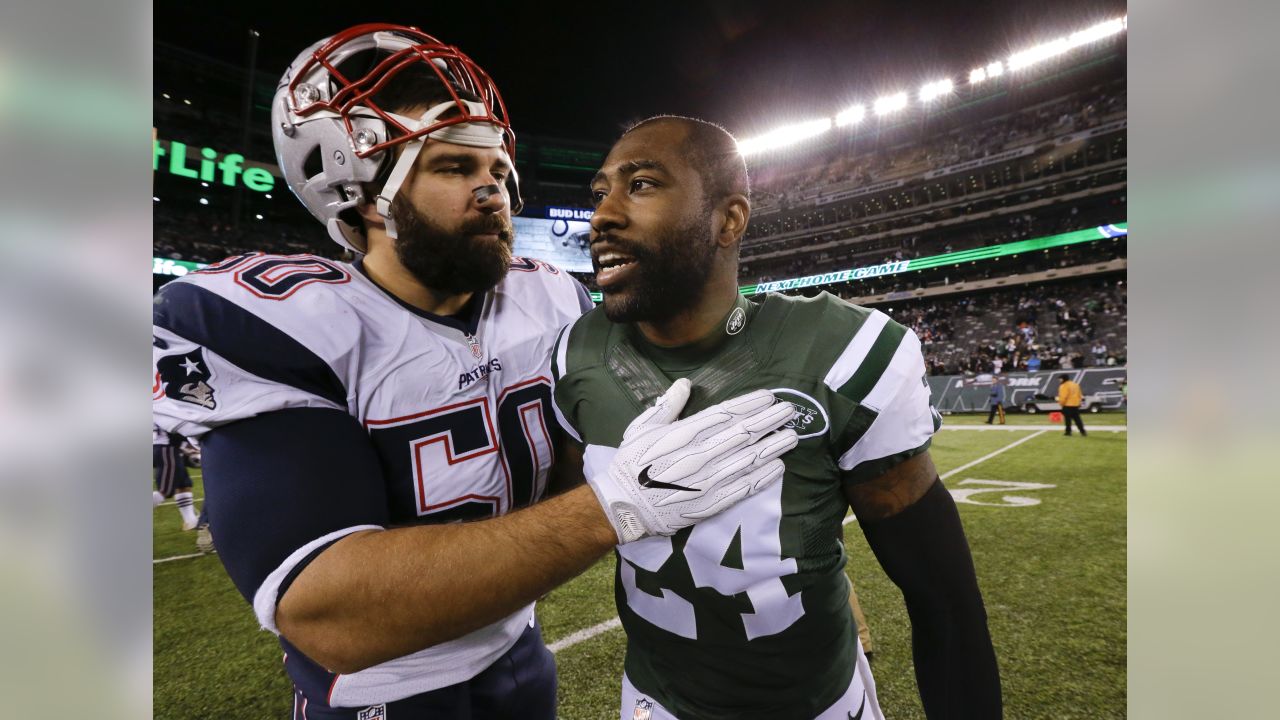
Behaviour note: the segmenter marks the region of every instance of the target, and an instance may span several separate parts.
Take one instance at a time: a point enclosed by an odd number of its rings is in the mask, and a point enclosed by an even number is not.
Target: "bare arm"
[[[356,533],[332,545],[306,567],[281,598],[276,615],[281,633],[310,657],[336,672],[352,672],[459,637],[503,618],[585,570],[617,544],[617,538],[589,487],[583,486],[529,508],[502,517],[463,524],[417,527]]]
[[[204,443],[206,498],[224,567],[264,623],[270,623],[307,655],[331,670],[348,673],[457,638],[511,614],[589,566],[617,543],[617,537],[590,488],[585,485],[531,508],[497,518],[468,523],[371,530],[362,528],[389,526],[387,490],[379,460],[362,426],[343,411],[310,408],[278,411],[227,425],[208,434]],[[341,538],[325,547],[323,540],[330,535]],[[314,547],[308,560],[294,557]]]
[[[927,451],[906,460],[873,480],[846,487],[846,494],[873,552],[892,581],[901,589],[912,624],[916,678],[926,714],[929,718],[1001,718],[1002,704],[998,668],[986,621],[986,614],[965,535],[954,503],[942,484]]]

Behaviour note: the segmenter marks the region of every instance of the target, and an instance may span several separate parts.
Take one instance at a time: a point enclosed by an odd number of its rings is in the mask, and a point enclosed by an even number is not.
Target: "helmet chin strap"
[[[473,147],[503,147],[503,134],[501,129],[493,123],[483,122],[479,123],[463,123],[447,126],[422,137],[406,143],[383,188],[376,198],[376,211],[384,219],[387,235],[392,238],[398,238],[395,222],[391,214],[391,204],[414,165],[428,137],[444,142]],[[431,125],[446,111],[457,108],[457,102],[447,101],[428,109],[418,120],[391,114],[412,132]],[[488,112],[481,103],[463,100],[471,114],[483,115]],[[486,186],[472,191],[479,193]]]

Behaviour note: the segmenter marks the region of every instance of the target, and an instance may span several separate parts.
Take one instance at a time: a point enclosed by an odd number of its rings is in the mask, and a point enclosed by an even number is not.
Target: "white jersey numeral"
[[[788,596],[781,577],[798,572],[795,558],[781,558],[781,483],[776,483],[761,493],[694,527],[682,552],[697,588],[710,588],[727,597],[745,593],[755,611],[741,614],[748,640],[783,632],[805,614],[799,593]],[[665,587],[660,598],[637,588],[635,567],[656,573],[673,553],[671,538],[655,537],[620,546],[618,550],[623,559],[620,574],[630,607],[642,618],[666,630],[691,639],[698,638],[692,603]],[[721,563],[736,536],[740,536],[743,569],[727,567]]]

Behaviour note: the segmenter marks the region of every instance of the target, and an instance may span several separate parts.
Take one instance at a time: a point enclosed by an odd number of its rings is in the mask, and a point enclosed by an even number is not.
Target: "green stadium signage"
[[[154,139],[153,144],[153,170],[158,171],[162,169],[171,174],[205,182],[218,182],[226,186],[235,187],[238,183],[251,190],[266,193],[274,189],[275,177],[269,170],[256,164],[247,166],[245,157],[238,153],[222,153],[212,148],[190,148],[182,142]]]
[[[939,255],[867,266],[796,278],[768,282],[740,287],[742,294],[751,295],[839,283],[969,262],[993,259],[999,257],[1127,235],[1127,223],[1117,223],[1103,226],[1022,241],[943,254]]]
[[[160,275],[180,277],[208,266],[204,263],[198,263],[167,258],[153,257],[153,275]]]

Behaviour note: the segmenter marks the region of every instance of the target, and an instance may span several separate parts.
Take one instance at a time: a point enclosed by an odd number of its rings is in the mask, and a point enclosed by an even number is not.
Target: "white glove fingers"
[[[685,448],[680,453],[673,455],[674,461],[664,467],[652,469],[649,476],[667,483],[678,481],[710,466],[714,467],[726,457],[749,443],[750,437],[747,433],[739,431],[735,434],[718,436],[716,442],[704,441],[692,444]]]
[[[795,448],[798,444],[798,436],[795,430],[787,428],[766,436],[751,446],[759,459],[759,463],[777,458]]]
[[[725,459],[717,460],[713,468],[716,472],[705,479],[692,481],[687,480],[681,484],[690,488],[695,491],[707,494],[716,492],[720,484],[753,468],[758,462],[756,454],[750,447],[739,451]],[[668,496],[654,503],[655,506],[665,506],[676,502],[689,500],[690,496],[687,491],[675,491]]]
[[[670,388],[656,401],[654,405],[632,421],[624,432],[624,441],[640,434],[654,427],[665,425],[675,422],[684,408],[691,394],[691,382],[686,378],[681,378],[674,382]]]
[[[744,429],[757,435],[769,432],[780,427],[790,421],[795,415],[794,406],[789,403],[778,403],[765,410],[742,421]]]
[[[785,473],[785,466],[782,460],[776,459],[744,476],[743,482],[749,483],[751,488],[750,494],[754,495],[782,478]]]
[[[723,412],[708,413],[704,412],[676,422],[667,427],[661,435],[653,440],[653,444],[644,450],[638,461],[646,464],[659,457],[671,454],[691,444],[705,436],[712,436],[731,426],[735,419],[733,415]]]
[[[750,415],[765,409],[774,404],[775,398],[770,391],[761,389],[719,403],[718,407],[725,411],[741,416]]]
[[[692,512],[682,513],[681,517],[692,520],[698,520],[713,516],[733,505],[748,496],[752,488],[747,484],[743,484],[717,498],[711,505]]]

